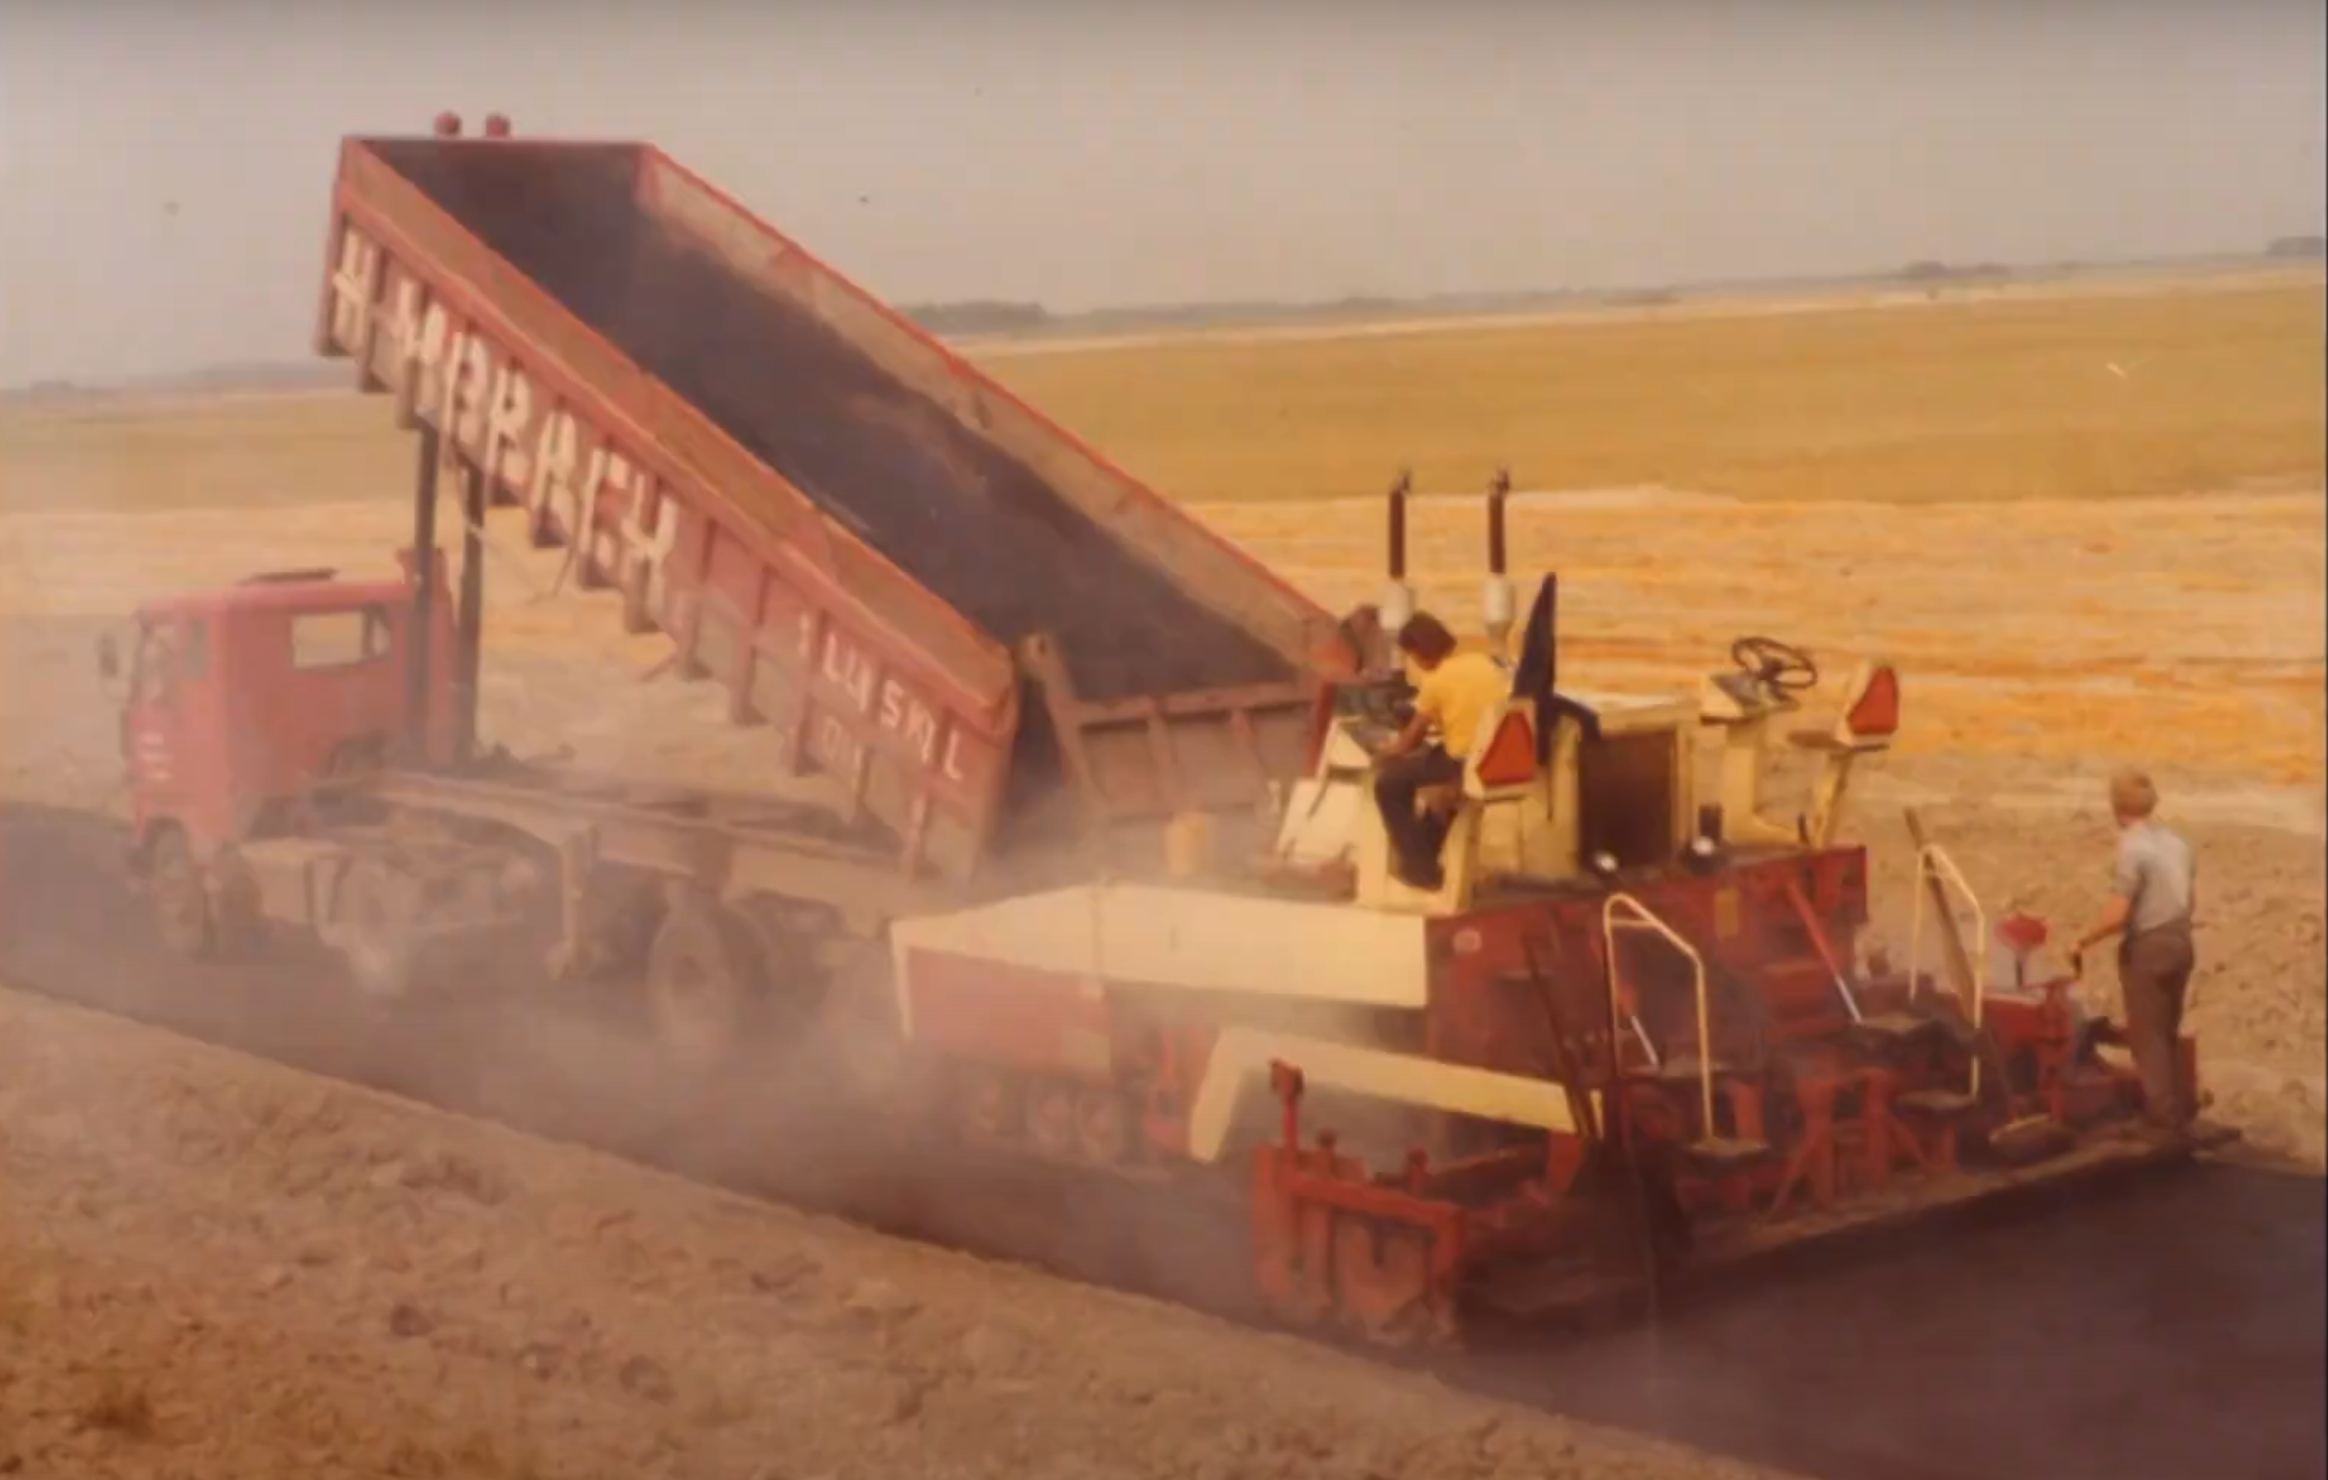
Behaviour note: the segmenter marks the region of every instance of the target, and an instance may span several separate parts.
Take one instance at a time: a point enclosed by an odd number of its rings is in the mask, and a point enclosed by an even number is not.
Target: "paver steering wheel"
[[[1816,666],[1808,654],[1792,646],[1764,636],[1746,636],[1732,643],[1731,654],[1734,665],[1757,681],[1782,692],[1798,692],[1815,687],[1818,677]]]

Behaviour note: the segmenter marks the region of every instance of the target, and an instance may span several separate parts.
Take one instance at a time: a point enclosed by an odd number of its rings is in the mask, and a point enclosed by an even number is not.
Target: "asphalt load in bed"
[[[642,209],[634,196],[635,159],[619,152],[579,150],[560,158],[386,147],[393,164],[574,314],[891,561],[991,636],[1010,644],[1045,632],[1055,638],[1080,696],[1094,700],[1285,681],[1292,673],[1284,658],[1182,590],[1029,468],[890,376],[804,309],[761,288]]]

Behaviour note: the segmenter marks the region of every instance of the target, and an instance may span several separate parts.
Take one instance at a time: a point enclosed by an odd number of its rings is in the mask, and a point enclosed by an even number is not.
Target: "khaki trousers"
[[[2180,1129],[2196,1110],[2182,1101],[2178,1067],[2181,1023],[2196,954],[2189,924],[2183,923],[2154,928],[2125,938],[2118,953],[2118,967],[2127,1018],[2127,1035],[2145,1096],[2144,1118],[2157,1125]]]

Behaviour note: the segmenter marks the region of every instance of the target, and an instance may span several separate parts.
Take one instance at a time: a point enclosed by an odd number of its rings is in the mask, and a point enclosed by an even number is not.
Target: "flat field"
[[[2317,274],[2157,285],[2148,290],[1946,298],[1627,312],[1352,333],[1229,333],[1076,348],[994,346],[990,365],[1027,398],[1174,495],[1199,502],[1300,501],[1377,493],[1406,464],[1425,488],[1475,490],[1504,462],[1521,488],[1580,489],[1651,484],[1752,500],[1935,503],[2176,496],[2266,480],[2320,483],[2323,286]]]
[[[1908,895],[1900,805],[1917,804],[1993,905],[2022,902],[2066,927],[2100,903],[2110,843],[2100,779],[2120,761],[2152,766],[2209,879],[2193,1020],[2218,1110],[2265,1146],[2319,1166],[2328,1134],[2321,1075],[2328,983],[2321,952],[2324,680],[2323,287],[2318,273],[2103,293],[1795,306],[1788,311],[1605,314],[1520,323],[1206,335],[1109,345],[984,346],[977,353],[1014,388],[1336,609],[1374,596],[1382,551],[1378,492],[1404,464],[1424,493],[1411,554],[1425,603],[1467,623],[1484,565],[1478,492],[1497,463],[1512,467],[1514,567],[1563,575],[1563,675],[1584,688],[1670,687],[1722,666],[1731,639],[1756,631],[1809,646],[1830,670],[1877,651],[1900,662],[1908,688],[1907,736],[1860,794],[1853,828],[1877,852],[1878,932],[1902,944]],[[104,810],[120,803],[113,711],[89,664],[89,640],[147,593],[295,564],[381,570],[403,529],[413,451],[381,400],[335,395],[120,400],[0,412],[0,792]],[[521,754],[566,746],[583,765],[755,768],[756,732],[720,729],[709,691],[646,679],[657,641],[610,642],[610,617],[578,595],[547,599],[538,557],[495,549],[485,724]],[[27,1012],[13,1020],[27,1105],[81,1062],[192,1087],[141,1093],[137,1115],[185,1122],[164,1139],[213,1136],[200,1103],[242,1068],[181,1062],[176,1050]],[[65,1134],[49,1110],[10,1174],[31,1227],[92,1230],[87,1248],[115,1256],[89,1212],[106,1168],[128,1156],[115,1126]],[[638,1473],[755,1474],[730,1462],[773,1411],[709,1438],[648,1402]],[[1056,1341],[1130,1342],[1138,1319],[1029,1281],[1008,1296]],[[1165,1386],[1205,1369],[1300,1374],[1309,1358],[1230,1336],[1206,1331],[1168,1359]],[[324,1331],[349,1294],[286,1254],[252,1294]],[[844,1293],[863,1270],[908,1285],[897,1251],[839,1229],[817,1248]],[[66,1312],[34,1300],[37,1330],[140,1338],[147,1305]],[[807,1473],[857,1473],[806,1421],[752,1451],[776,1463],[792,1442]],[[490,1320],[491,1282],[435,1282],[446,1332]],[[206,1207],[215,1193],[139,1172],[138,1217],[166,1221],[163,1194]],[[0,1429],[66,1433],[34,1383],[13,1416],[0,1381]],[[1248,1415],[1227,1392],[1205,1421],[1274,1434],[1262,1377]],[[222,1321],[245,1248],[190,1283]],[[336,1203],[301,1205],[302,1236],[328,1243],[355,1228]],[[141,1244],[143,1302],[167,1302],[182,1276]],[[302,1116],[302,1135],[377,1120],[353,1106]],[[105,1446],[83,1422],[49,1454],[84,1463]],[[1579,1471],[1610,1464],[1614,1436],[1574,1436]],[[1025,1444],[1045,1422],[1024,1383],[999,1384],[1026,1412]],[[499,1349],[473,1345],[462,1371],[500,1370]],[[1640,1473],[1684,1471],[1678,1457],[1640,1455]],[[1413,1473],[1520,1473],[1462,1461]],[[2094,1004],[2115,1014],[2115,983],[2095,978]],[[1124,1454],[1120,1474],[1165,1473]]]

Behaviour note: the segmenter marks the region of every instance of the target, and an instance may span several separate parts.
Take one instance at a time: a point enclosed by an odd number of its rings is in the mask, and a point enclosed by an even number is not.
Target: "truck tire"
[[[775,901],[748,898],[734,906],[731,913],[749,937],[755,981],[749,1030],[780,1049],[800,1044],[813,1032],[827,991],[827,973],[819,960],[814,942],[803,934]]]
[[[598,913],[589,937],[592,957],[601,973],[633,974],[643,970],[669,909],[660,887],[635,886],[619,892],[611,906]]]
[[[220,850],[211,868],[211,906],[213,921],[214,949],[219,955],[233,958],[254,954],[264,942],[265,920],[259,882],[251,867],[234,848],[228,847]]]
[[[186,959],[205,959],[214,953],[217,942],[216,926],[203,872],[184,833],[175,827],[166,827],[154,838],[149,851],[147,887],[159,936],[169,952]]]
[[[676,1057],[693,1066],[705,1067],[729,1055],[744,1037],[752,1021],[758,978],[758,951],[751,931],[730,913],[712,904],[685,902],[675,904],[664,917],[647,956],[646,1000],[659,1043]]]
[[[366,858],[355,860],[341,881],[336,912],[336,942],[347,963],[357,991],[368,1000],[380,1004],[403,999],[413,989],[415,973],[418,887],[415,881],[381,860]]]

